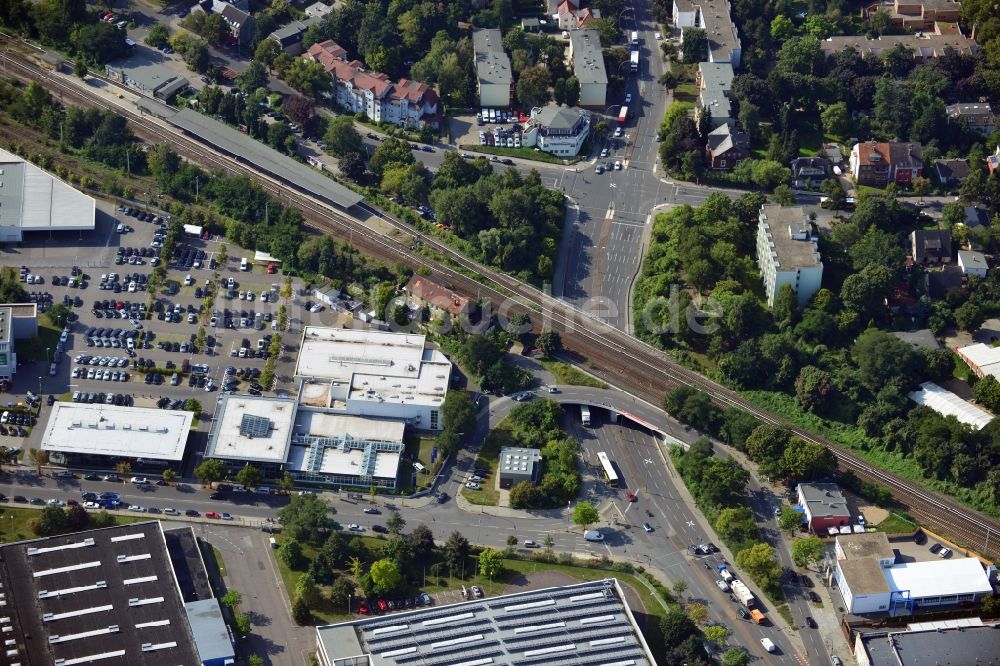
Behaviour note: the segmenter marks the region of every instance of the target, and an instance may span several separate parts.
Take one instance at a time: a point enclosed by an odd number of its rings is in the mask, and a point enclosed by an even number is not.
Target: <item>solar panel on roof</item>
[[[261,438],[269,436],[272,428],[272,423],[270,419],[256,415],[244,414],[242,417],[240,427],[240,434],[246,437],[255,438],[253,437]]]

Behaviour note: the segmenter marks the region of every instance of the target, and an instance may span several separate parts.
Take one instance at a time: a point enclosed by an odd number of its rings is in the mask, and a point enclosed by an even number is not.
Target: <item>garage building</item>
[[[94,231],[96,222],[96,204],[93,198],[84,194],[32,163],[4,149],[0,149],[0,243],[22,242],[24,232],[82,231]]]

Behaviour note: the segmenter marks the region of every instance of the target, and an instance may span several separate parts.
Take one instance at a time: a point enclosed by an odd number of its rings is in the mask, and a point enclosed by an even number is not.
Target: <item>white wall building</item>
[[[96,213],[96,201],[37,166],[6,150],[0,148],[0,243],[22,242],[24,232],[37,231],[91,231],[95,229]]]
[[[956,349],[956,352],[977,376],[981,378],[987,375],[991,375],[1000,380],[1000,347],[991,347],[983,343],[977,343],[968,346]]]
[[[100,460],[107,462],[108,458],[134,461],[139,465],[163,465],[180,461],[183,457],[194,414],[188,411],[65,402],[57,402],[53,405],[41,442],[42,450],[65,455],[67,459]]]
[[[960,250],[958,252],[958,264],[960,268],[965,275],[974,275],[982,278],[986,277],[989,268],[987,260],[983,252]]]
[[[945,389],[933,382],[923,382],[919,389],[908,394],[909,398],[918,404],[927,406],[943,416],[955,416],[957,420],[968,425],[976,430],[980,430],[993,420],[993,415],[979,407],[963,399],[956,394]]]
[[[295,372],[296,378],[302,380],[299,403],[347,415],[400,419],[419,430],[440,430],[443,426],[440,410],[448,390],[452,364],[440,350],[426,347],[425,335],[353,329],[310,327],[304,329]]]
[[[802,207],[784,207],[773,204],[765,204],[761,208],[757,233],[757,257],[769,306],[773,305],[775,297],[783,285],[789,284],[797,295],[799,307],[804,306],[821,287],[823,268],[816,241],[812,234],[810,222]]]
[[[29,339],[37,333],[37,305],[32,303],[18,303],[14,304],[0,304],[0,382],[11,382],[17,369],[16,340]]]
[[[292,443],[286,468],[298,481],[331,483],[368,489],[372,487],[393,489],[397,487],[401,456],[405,448],[404,440],[405,424],[402,420],[389,420],[340,415],[313,409],[301,409],[297,415],[293,430]]]
[[[276,477],[288,458],[293,424],[297,408],[295,399],[287,399],[236,394],[222,395],[213,421],[204,457],[222,460],[235,470],[250,462],[270,478]]]
[[[522,136],[522,142],[525,147],[537,146],[541,150],[560,156],[572,157],[578,154],[589,135],[590,123],[590,114],[579,109],[548,105],[544,107],[535,107],[531,113],[531,120]]]
[[[512,72],[510,60],[503,48],[501,31],[497,29],[480,29],[473,32],[473,43],[476,62],[478,94],[480,107],[506,107],[510,105],[511,96]]]
[[[573,63],[574,73],[580,84],[580,96],[578,104],[582,107],[603,110],[606,106],[608,78],[605,68],[604,60],[600,42],[600,36],[597,30],[571,30],[570,35],[570,57]]]
[[[827,563],[842,594],[846,611],[853,614],[886,613],[891,615],[906,614],[928,607],[973,602],[993,592],[987,573],[978,559],[967,557],[895,564],[895,556],[885,534],[880,531],[836,537],[834,561]]]

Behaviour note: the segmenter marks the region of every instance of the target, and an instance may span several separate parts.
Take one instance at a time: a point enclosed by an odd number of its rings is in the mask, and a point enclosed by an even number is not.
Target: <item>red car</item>
[[[365,601],[361,601],[359,604],[358,611],[359,613],[364,615],[368,614],[369,610],[367,605]]]
[[[379,611],[383,612],[387,611],[388,607],[387,603],[384,599],[380,599],[376,601],[378,606]]]
[[[204,514],[206,518],[215,519],[220,519],[221,517],[219,513],[213,511],[209,511]]]
[[[627,491],[626,494],[626,498],[628,502],[637,502],[637,498],[632,491]]]

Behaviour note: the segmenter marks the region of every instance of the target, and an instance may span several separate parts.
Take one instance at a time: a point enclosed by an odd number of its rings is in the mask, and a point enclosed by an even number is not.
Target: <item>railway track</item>
[[[155,142],[169,141],[180,155],[203,166],[248,175],[269,193],[301,209],[308,228],[348,240],[361,251],[386,260],[403,262],[414,268],[426,265],[462,293],[488,297],[496,303],[507,303],[507,314],[521,312],[542,317],[544,325],[559,331],[567,348],[587,358],[592,370],[610,382],[656,404],[673,387],[684,385],[703,390],[720,405],[740,407],[764,422],[787,426],[800,438],[821,444],[833,451],[842,469],[849,470],[862,479],[889,487],[897,503],[926,525],[989,557],[1000,555],[1000,523],[914,484],[874,467],[861,458],[827,440],[788,423],[718,384],[675,363],[663,352],[516,279],[476,263],[435,238],[423,234],[410,225],[362,203],[358,207],[400,232],[402,239],[415,239],[462,270],[411,252],[406,242],[373,232],[369,226],[334,207],[318,201],[292,184],[263,175],[252,166],[229,156],[222,156],[176,128],[166,129],[150,119],[89,93],[32,63],[6,53],[0,55],[6,69],[26,79],[41,82],[81,106],[102,108],[126,115],[138,137]],[[482,281],[467,273],[484,276]]]

